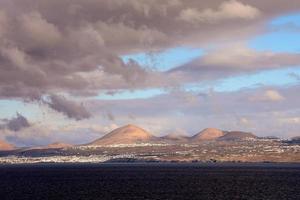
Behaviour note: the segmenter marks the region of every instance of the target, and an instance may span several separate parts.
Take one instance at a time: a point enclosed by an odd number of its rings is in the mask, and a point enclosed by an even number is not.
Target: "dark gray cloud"
[[[33,6],[29,9],[19,1],[13,1],[4,5],[1,10],[0,19],[1,27],[0,36],[1,40],[0,57],[0,96],[3,98],[22,98],[33,99],[45,94],[55,91],[78,93],[103,89],[116,88],[132,88],[134,85],[144,81],[147,72],[136,63],[132,61],[126,64],[119,58],[118,54],[109,48],[102,36],[100,24],[93,21],[88,21],[83,17],[78,24],[71,20],[63,22],[63,18],[66,13],[60,13],[61,19],[53,19],[54,16],[46,14],[54,9],[48,2],[44,1],[45,8],[33,8],[36,3],[34,0],[26,3]],[[108,76],[113,76],[114,83],[108,81]],[[60,3],[56,3],[63,5],[64,1]]]
[[[70,118],[74,119],[79,120],[85,119],[91,117],[91,115],[88,110],[84,107],[83,103],[77,103],[69,100],[62,96],[58,95],[50,95],[46,100],[42,100],[43,102],[44,103],[48,105],[51,108],[65,115]]]
[[[11,131],[17,132],[25,128],[27,128],[31,126],[31,125],[25,117],[18,113],[17,112],[17,116],[11,119],[4,119],[0,121],[4,122],[0,125],[0,129],[7,129]]]
[[[94,95],[99,91],[104,90],[144,88],[158,85],[163,86],[174,84],[173,77],[178,84],[183,80],[180,75],[171,77],[142,68],[135,62],[124,63],[120,57],[121,55],[134,52],[159,50],[180,45],[202,46],[220,41],[238,40],[263,31],[263,23],[271,17],[300,8],[300,3],[292,0],[284,3],[280,0],[265,1],[251,0],[230,0],[226,1],[220,0],[205,1],[191,0],[168,0],[164,1],[156,0],[151,1],[141,0],[75,0],[71,2],[67,0],[2,0],[0,9],[0,98],[11,98],[36,99],[43,95],[59,92],[77,95]]]

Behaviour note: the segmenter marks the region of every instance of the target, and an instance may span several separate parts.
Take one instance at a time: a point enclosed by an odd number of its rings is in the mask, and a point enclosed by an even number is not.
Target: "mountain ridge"
[[[123,126],[112,131],[100,138],[95,140],[88,144],[86,145],[106,145],[125,144],[148,143],[151,142],[158,141],[159,139],[158,137],[154,136],[142,128],[139,127],[135,125],[129,124],[125,126]]]
[[[191,141],[193,142],[197,142],[206,141],[214,140],[222,136],[224,136],[224,132],[218,129],[214,128],[207,128],[203,130],[196,134],[191,137]]]
[[[142,128],[132,124],[129,124],[118,128],[112,131],[98,139],[86,144],[87,146],[108,145],[128,144],[149,143],[197,143],[207,141],[224,141],[241,140],[251,138],[258,138],[254,134],[246,132],[238,131],[223,131],[219,129],[213,128],[208,128],[204,129],[196,134],[191,136],[176,134],[169,134],[161,137],[157,137]]]
[[[224,135],[216,139],[219,141],[231,141],[238,140],[249,139],[253,139],[258,138],[257,136],[252,133],[248,132],[236,131],[226,131]]]

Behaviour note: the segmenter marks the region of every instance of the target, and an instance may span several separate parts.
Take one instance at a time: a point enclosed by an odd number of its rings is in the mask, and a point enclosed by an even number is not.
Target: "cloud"
[[[26,145],[39,145],[46,144],[57,141],[79,144],[86,143],[98,138],[116,128],[120,126],[132,123],[142,127],[155,135],[160,136],[181,130],[189,135],[192,135],[207,127],[213,127],[225,130],[238,130],[252,132],[260,136],[274,135],[286,138],[299,135],[300,125],[298,122],[300,102],[298,93],[299,85],[287,88],[267,88],[245,89],[240,91],[232,92],[202,91],[199,96],[199,92],[194,92],[177,91],[146,99],[114,100],[115,101],[90,99],[85,104],[86,109],[93,112],[94,117],[88,120],[74,121],[68,121],[68,123],[56,123],[57,118],[52,119],[48,116],[39,123],[35,122],[31,127],[24,128],[17,132],[6,129],[0,130],[1,136],[6,138],[6,140],[19,146]],[[269,90],[273,90],[280,94],[285,99],[281,101],[251,101],[250,98],[263,95]],[[103,117],[103,108],[109,108],[110,112],[117,116],[113,122],[106,117]],[[191,95],[194,95],[194,99],[190,101]],[[127,116],[134,116],[134,119]]]
[[[245,71],[261,69],[272,69],[276,68],[285,67],[297,66],[300,62],[300,54],[294,53],[277,53],[270,51],[257,51],[246,46],[246,45],[240,44],[226,46],[222,48],[218,48],[207,52],[204,56],[186,65],[189,69],[197,69],[206,68],[214,70],[216,69],[225,70],[241,70]]]
[[[290,117],[286,118],[281,118],[280,121],[281,123],[292,124],[299,125],[300,123],[300,117]]]
[[[50,95],[49,97],[49,101],[47,100],[42,100],[43,102],[53,109],[61,113],[62,113],[68,117],[71,118],[78,120],[86,119],[87,118],[91,117],[91,115],[87,110],[82,103],[80,104],[77,103],[66,99],[65,97],[58,95]]]
[[[105,113],[105,117],[111,121],[115,121],[115,117],[112,112],[108,111]]]
[[[98,123],[82,122],[79,123],[77,122],[73,123],[71,123],[63,127],[56,131],[71,132],[77,131],[80,130],[88,130],[88,131],[97,133],[99,134],[98,138],[99,137],[103,134],[105,134],[119,127],[117,124],[112,123],[108,125],[102,125]]]
[[[44,18],[42,17],[40,13],[36,11],[32,11],[32,12],[24,14],[18,17],[18,19],[20,27],[19,27],[22,34],[23,35],[19,37],[21,43],[27,48],[25,49],[30,49],[33,51],[37,50],[48,49],[52,47],[55,47],[60,41],[61,43],[62,36],[60,32],[57,27],[53,24],[49,22]]]
[[[85,94],[91,94],[101,89],[118,88],[133,88],[146,79],[147,71],[134,62],[124,63],[113,49],[109,49],[112,32],[119,32],[123,28],[121,21],[119,27],[115,24],[110,25],[106,22],[100,19],[96,21],[91,21],[82,17],[79,24],[75,23],[70,16],[69,21],[65,21],[65,25],[60,19],[54,19],[56,16],[50,14],[52,9],[51,5],[44,10],[34,9],[27,10],[27,7],[21,3],[17,6],[16,2],[9,2],[16,7],[19,11],[15,13],[9,6],[3,6],[0,15],[1,30],[0,53],[0,98],[11,98],[38,99],[40,96],[50,94],[54,92]],[[96,79],[92,81],[91,76],[97,74]],[[117,35],[114,41],[125,34]],[[27,1],[28,5],[32,5],[33,2]],[[117,80],[112,83],[107,80]],[[64,16],[67,13],[59,13]],[[153,34],[150,30],[149,35]],[[109,79],[109,76],[114,77]]]
[[[51,142],[51,137],[53,137],[54,136],[50,130],[50,127],[42,127],[34,125],[33,126],[25,128],[17,132],[6,129],[4,130],[0,130],[2,137],[4,137],[6,141],[8,141],[13,144],[19,147],[22,147],[27,146],[25,147],[32,146],[45,145],[49,142]]]
[[[224,39],[229,40],[255,34],[261,27],[261,22],[266,18],[296,7],[300,5],[296,3],[286,5],[279,1],[272,1],[273,6],[268,9],[258,1],[245,2],[241,1],[226,1],[216,0],[212,2],[172,0],[160,1],[115,0],[107,1],[91,1],[77,0],[71,3],[66,0],[48,0],[37,3],[33,0],[3,0],[1,4],[0,18],[1,28],[0,34],[2,39],[0,45],[0,98],[11,98],[38,99],[40,96],[59,92],[84,96],[97,94],[99,91],[117,89],[130,89],[167,86],[174,83],[174,81],[167,81],[171,76],[165,77],[165,73],[159,73],[149,69],[144,69],[134,62],[124,63],[119,56],[134,52],[145,52],[155,50],[160,50],[180,45],[194,45],[201,46]],[[179,13],[191,8],[196,9],[205,20],[222,20],[222,25],[217,25],[199,22],[200,26],[196,27],[183,21],[178,20]],[[256,18],[259,12],[263,12],[262,19],[258,18],[249,22],[232,22],[232,18],[245,19]],[[173,75],[178,84],[183,80]]]
[[[260,16],[261,12],[256,8],[247,4],[244,4],[238,1],[234,0],[229,0],[231,1],[226,1],[221,3],[217,10],[215,10],[208,8],[204,10],[199,11],[197,8],[189,8],[182,10],[180,14],[179,19],[189,22],[194,23],[202,22],[207,23],[215,23],[226,20],[231,19],[254,19]]]
[[[214,80],[235,75],[251,73],[256,72],[263,70],[269,70],[274,69],[295,67],[299,65],[300,61],[300,53],[280,53],[269,51],[257,51],[248,47],[244,44],[237,43],[239,44],[234,44],[213,48],[207,51],[204,55],[185,64],[176,68],[170,70],[168,73],[174,75],[181,76],[187,82],[192,82],[200,79],[205,80],[209,79]]]
[[[118,127],[116,124],[103,125],[97,124],[86,123],[84,120],[79,122],[72,122],[61,127],[61,126],[52,125],[45,122],[41,124],[36,123],[29,127],[24,128],[16,132],[8,129],[0,129],[0,138],[1,138],[19,147],[30,146],[34,146],[47,145],[54,142],[62,142],[72,144],[83,144],[88,143],[103,136],[105,134]]]
[[[0,31],[0,38],[4,36],[4,34],[5,34],[8,27],[7,28],[8,23],[8,19],[6,13],[4,11],[0,10],[0,26],[1,24],[0,28],[1,26]]]
[[[295,124],[279,123],[281,118],[294,118],[299,117],[299,108],[300,104],[298,92],[300,86],[291,86],[293,87],[273,88],[267,88],[263,87],[251,89],[245,89],[233,92],[202,91],[199,96],[199,92],[173,92],[146,99],[116,100],[113,101],[113,107],[111,101],[103,100],[93,100],[87,104],[88,109],[93,110],[95,116],[102,116],[102,107],[110,107],[112,111],[117,118],[114,122],[121,125],[131,123],[139,125],[150,131],[156,135],[161,135],[169,133],[178,129],[184,129],[190,136],[207,127],[213,127],[225,130],[238,130],[252,132],[260,136],[264,136],[273,135],[287,138],[295,135],[300,128],[299,124]],[[193,102],[185,97],[194,95]],[[135,116],[134,120],[128,117],[129,114]],[[253,97],[257,98],[254,101]]]
[[[31,126],[31,125],[25,117],[18,113],[17,112],[17,116],[11,119],[5,119],[1,121],[5,122],[1,125],[0,124],[0,129],[7,129],[11,131],[17,132],[23,129]]]
[[[253,49],[247,47],[243,45],[231,45],[231,47],[221,48],[223,49],[217,49],[216,51],[208,52],[202,59],[203,64],[207,66],[213,66],[222,68],[242,70],[249,70],[262,69],[275,68],[295,66],[300,63],[300,54],[294,53],[296,54],[290,53],[292,54],[286,53],[276,53],[269,51],[259,52]]]
[[[283,3],[279,0],[271,1],[272,5],[255,0],[250,2],[240,1],[227,1],[217,0],[211,1],[181,0],[151,1],[125,0],[95,1],[76,0],[71,2],[67,0],[46,0],[38,3],[34,0],[2,0],[0,7],[0,98],[10,98],[37,99],[44,95],[55,93],[73,94],[78,96],[95,95],[100,91],[120,89],[140,89],[158,86],[168,86],[175,81],[167,81],[170,77],[150,69],[145,69],[134,62],[124,63],[119,56],[136,52],[150,52],[178,46],[205,46],[222,41],[238,40],[256,34],[261,31],[264,20],[299,7],[300,2]],[[181,12],[185,17],[190,9],[196,11],[199,27],[188,23],[184,20],[177,20]],[[207,21],[222,21],[222,24],[207,23]],[[183,79],[173,76],[178,85]],[[243,19],[237,21],[231,19]]]
[[[250,100],[253,101],[262,101],[279,102],[285,100],[285,96],[284,98],[278,91],[274,90],[267,90],[265,91],[261,94],[256,95],[252,97],[250,97]]]

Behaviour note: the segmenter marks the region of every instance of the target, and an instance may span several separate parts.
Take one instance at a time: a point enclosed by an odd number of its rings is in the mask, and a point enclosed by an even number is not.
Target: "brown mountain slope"
[[[202,131],[195,135],[191,137],[191,141],[193,142],[204,141],[215,140],[220,137],[224,136],[224,132],[218,129],[212,128],[208,128],[203,130]]]
[[[246,132],[236,131],[232,131],[228,132],[225,132],[225,135],[217,139],[220,141],[226,141],[239,140],[250,139],[248,138],[254,139],[258,137],[254,135],[254,134]]]
[[[56,142],[51,144],[50,144],[45,147],[47,150],[47,148],[50,149],[58,149],[72,147],[73,145],[65,143]]]
[[[175,133],[176,134],[171,133],[171,134],[166,135],[160,138],[162,139],[166,142],[175,143],[188,143],[188,142],[190,138],[188,136],[184,135],[177,134]]]
[[[105,145],[124,144],[130,144],[145,143],[149,143],[157,141],[161,140],[160,139],[152,135],[143,129],[134,125],[128,125],[121,127],[112,131],[101,138],[96,140],[89,144],[87,145]]]
[[[6,141],[0,140],[0,151],[6,151],[15,149],[15,147],[14,146],[10,144],[5,142]]]

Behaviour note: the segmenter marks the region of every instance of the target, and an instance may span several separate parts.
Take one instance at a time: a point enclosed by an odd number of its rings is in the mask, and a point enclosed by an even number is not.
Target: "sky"
[[[173,133],[193,135],[205,128],[212,127],[224,130],[237,130],[251,132],[259,136],[276,136],[282,138],[300,136],[300,2],[292,0],[164,0],[73,0],[1,0],[0,5],[0,139],[18,146],[46,145],[55,142],[78,144],[87,143],[102,136],[115,128],[128,124],[133,124],[142,127],[157,136]]]

